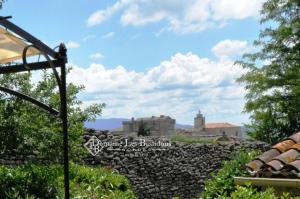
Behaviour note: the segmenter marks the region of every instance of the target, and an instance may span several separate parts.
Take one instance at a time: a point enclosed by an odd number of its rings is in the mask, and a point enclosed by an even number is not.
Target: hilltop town
[[[196,115],[194,119],[194,123],[193,128],[175,128],[176,120],[168,116],[163,115],[139,118],[131,118],[131,120],[122,122],[122,128],[118,129],[112,130],[112,133],[123,134],[127,135],[138,131],[139,127],[143,124],[149,129],[151,136],[169,136],[180,133],[183,134],[195,136],[216,136],[225,135],[229,137],[237,137],[242,138],[242,131],[241,126],[236,125],[225,122],[213,123],[206,123],[204,115],[199,111]]]

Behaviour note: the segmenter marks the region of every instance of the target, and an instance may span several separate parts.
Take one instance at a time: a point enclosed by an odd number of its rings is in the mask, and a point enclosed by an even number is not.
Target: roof
[[[228,123],[207,123],[206,125],[205,123],[205,128],[228,128],[235,127],[239,127],[239,126]]]
[[[263,177],[293,177],[300,178],[300,132],[298,132],[289,137],[273,146],[271,149],[265,152],[261,155],[257,157],[252,161],[245,165],[252,176]]]

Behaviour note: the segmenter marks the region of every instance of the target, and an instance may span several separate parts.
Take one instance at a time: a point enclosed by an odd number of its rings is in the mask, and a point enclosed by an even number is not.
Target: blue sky
[[[94,0],[70,0],[26,1],[8,0],[1,11],[1,16],[13,15],[12,21],[33,34],[52,47],[63,41],[68,47],[69,65],[74,68],[69,77],[68,81],[86,85],[86,91],[80,95],[86,105],[104,101],[107,105],[103,113],[103,118],[118,117],[138,117],[164,114],[176,118],[177,122],[191,124],[194,116],[200,108],[208,122],[228,122],[239,124],[248,122],[248,116],[242,113],[244,101],[243,97],[245,93],[242,85],[238,85],[234,80],[244,72],[239,66],[233,65],[234,60],[240,57],[242,53],[253,51],[252,43],[258,36],[261,27],[259,23],[259,11],[263,0],[242,0],[238,1],[230,0],[146,0],[142,1],[132,0],[104,1]]]

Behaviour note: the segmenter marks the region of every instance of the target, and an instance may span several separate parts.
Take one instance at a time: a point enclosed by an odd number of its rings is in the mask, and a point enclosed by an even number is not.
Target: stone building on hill
[[[205,117],[201,114],[200,110],[199,112],[194,119],[194,128],[192,129],[192,133],[195,135],[220,135],[224,134],[228,136],[240,137],[242,136],[241,127],[239,126],[227,123],[205,123]]]
[[[196,129],[200,131],[203,131],[205,127],[205,117],[201,114],[200,110],[199,112],[194,119],[194,129]]]
[[[161,136],[170,135],[174,133],[175,131],[175,126],[176,120],[168,116],[161,115],[160,117],[155,117],[155,116],[144,118],[140,118],[136,119],[132,118],[131,121],[124,121],[123,124],[123,132],[124,134],[128,134],[132,132],[138,132],[139,126],[143,123],[144,123],[146,127],[150,129],[150,135],[157,136]]]
[[[241,137],[241,127],[239,126],[228,123],[209,123],[205,125],[205,132],[207,132],[207,134],[212,135],[219,134],[219,135],[224,133],[224,134],[228,136]]]
[[[135,119],[133,118],[129,121],[123,121],[123,129],[118,130],[118,133],[127,134],[134,132],[138,132],[139,126],[143,123],[150,131],[150,135],[155,136],[166,136],[174,134],[175,132],[180,133],[184,133],[197,136],[205,135],[212,136],[217,136],[224,135],[232,137],[242,137],[241,127],[239,126],[227,123],[206,123],[203,115],[199,110],[199,112],[194,119],[194,128],[190,129],[175,129],[176,120],[171,118],[170,116],[166,116],[162,115],[158,117],[153,116],[151,117],[141,118]]]

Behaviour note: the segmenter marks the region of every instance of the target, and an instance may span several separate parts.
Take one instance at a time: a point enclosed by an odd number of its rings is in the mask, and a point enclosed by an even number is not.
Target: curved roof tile
[[[259,177],[274,177],[278,176],[283,177],[281,176],[289,177],[293,176],[294,177],[300,178],[300,131],[291,136],[275,145],[269,150],[265,152],[261,155],[257,157],[252,161],[245,165],[246,166],[251,175]]]

